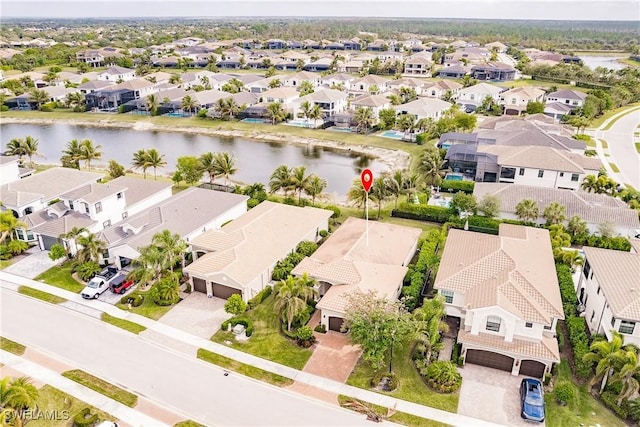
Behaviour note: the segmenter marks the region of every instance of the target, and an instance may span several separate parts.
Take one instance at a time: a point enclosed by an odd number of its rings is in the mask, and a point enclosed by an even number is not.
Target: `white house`
[[[545,104],[561,103],[569,106],[573,109],[582,107],[587,96],[587,94],[583,92],[566,89],[563,89],[550,93],[545,96]]]
[[[420,53],[409,57],[405,60],[404,67],[404,74],[414,76],[431,77],[432,71],[433,62],[430,58],[430,55]]]
[[[113,66],[102,72],[98,74],[97,79],[99,80],[116,82],[121,81],[125,81],[132,80],[136,77],[135,70],[117,66]]]
[[[510,372],[514,375],[524,375],[541,378],[550,371],[553,364],[561,361],[555,333],[557,320],[564,318],[563,310],[548,230],[501,223],[498,236],[453,229],[449,231],[434,286],[445,299],[446,312],[450,316],[459,317],[461,322],[457,342],[462,344],[461,355],[465,362],[481,365]]]
[[[398,298],[408,266],[416,252],[420,229],[378,222],[372,222],[368,227],[368,242],[365,237],[367,226],[364,220],[350,217],[310,256],[303,259],[292,271],[293,275],[307,274],[318,281],[317,289],[321,298],[316,307],[322,311],[321,322],[327,330],[340,331],[348,302],[348,295],[354,292],[366,293],[372,290],[379,297],[393,301]]]
[[[500,102],[500,93],[504,92],[505,89],[497,86],[486,83],[478,83],[478,84],[465,88],[459,89],[457,103],[463,105],[478,106],[482,105],[483,101],[488,97],[496,104]]]
[[[321,86],[321,77],[319,74],[306,71],[301,71],[291,75],[287,76],[282,79],[283,86],[292,87],[299,87],[303,81],[309,81],[314,88]]]
[[[442,99],[445,95],[450,94],[452,99],[458,99],[459,94],[463,87],[461,84],[454,81],[448,80],[440,80],[436,81],[423,83],[421,87],[421,95],[433,98],[438,98]]]
[[[324,118],[331,117],[346,110],[347,106],[348,94],[339,90],[322,88],[308,95],[295,99],[292,103],[294,117],[298,117],[302,111],[301,105],[307,101],[311,104],[319,105],[322,111]]]
[[[188,274],[194,290],[214,297],[227,298],[234,294],[240,294],[246,302],[270,283],[273,270],[277,262],[285,258],[289,253],[293,252],[301,241],[318,241],[320,231],[328,229],[328,220],[333,212],[327,210],[309,207],[298,207],[265,201],[219,229],[213,229],[190,241],[194,262],[185,268],[184,272]]]
[[[584,317],[592,333],[601,333],[606,335],[608,339],[612,340],[612,331],[617,331],[623,335],[625,344],[640,345],[640,288],[640,254],[635,252],[626,252],[588,247],[583,247],[585,260],[577,285],[578,300],[584,309]]]
[[[280,87],[276,88],[270,89],[260,94],[262,101],[268,103],[272,103],[276,102],[287,106],[295,100],[299,98],[299,92],[293,87]]]
[[[382,110],[391,108],[391,103],[389,99],[382,95],[371,95],[363,94],[351,100],[350,105],[350,109],[355,111],[359,108],[368,108],[372,110],[373,115],[375,123],[377,124],[379,120],[379,114]]]
[[[19,163],[19,156],[14,156],[0,155],[0,185],[4,186],[6,184],[17,181],[26,176],[30,174],[28,170],[24,168],[20,168]],[[4,198],[4,192],[3,194],[3,200]]]
[[[517,115],[526,110],[527,105],[531,102],[543,102],[545,93],[543,90],[533,87],[517,87],[501,93],[500,96],[500,104],[504,106],[504,113],[508,115]]]
[[[389,79],[379,76],[370,74],[355,80],[351,84],[351,91],[359,93],[383,93],[387,91],[388,87]]]
[[[604,223],[611,223],[614,227],[616,233],[622,236],[634,236],[640,227],[637,211],[629,208],[622,200],[603,194],[590,193],[582,191],[578,191],[503,183],[486,183],[476,182],[473,195],[479,200],[487,194],[498,196],[501,205],[499,217],[506,219],[518,219],[515,213],[517,204],[526,198],[537,202],[539,216],[535,223],[544,224],[545,220],[542,216],[543,211],[549,204],[556,202],[565,207],[565,215],[567,220],[576,215],[586,222],[590,233],[597,233],[600,225]]]
[[[425,118],[430,118],[437,120],[443,116],[443,115],[452,105],[451,103],[435,98],[419,98],[417,100],[404,104],[393,107],[398,114],[407,114],[415,116],[417,120]]]

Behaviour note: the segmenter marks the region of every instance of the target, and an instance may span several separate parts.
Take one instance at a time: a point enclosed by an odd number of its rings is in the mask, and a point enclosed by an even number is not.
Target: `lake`
[[[309,173],[314,173],[328,181],[328,186],[326,192],[340,200],[344,200],[353,179],[358,177],[363,168],[368,167],[375,173],[381,172],[388,169],[384,164],[367,156],[334,151],[316,146],[310,147],[250,140],[244,138],[215,136],[189,133],[137,130],[126,128],[106,128],[62,123],[50,124],[17,124],[11,123],[0,125],[0,134],[3,151],[10,139],[31,136],[39,140],[39,150],[45,159],[34,157],[35,163],[60,164],[61,153],[68,141],[75,139],[90,139],[96,144],[100,144],[103,154],[102,161],[95,161],[95,166],[104,166],[112,159],[130,169],[133,153],[140,149],[156,148],[164,156],[168,166],[158,169],[158,174],[170,175],[174,168],[178,157],[188,155],[198,156],[203,153],[226,151],[235,154],[238,171],[231,179],[243,183],[261,182],[267,185],[272,172],[281,165],[292,167],[302,165],[306,166]]]
[[[598,67],[602,67],[607,68],[613,70],[619,70],[625,68],[627,65],[617,62],[618,59],[624,59],[626,56],[594,56],[586,55],[578,57],[583,61],[584,65],[592,69],[593,70]]]

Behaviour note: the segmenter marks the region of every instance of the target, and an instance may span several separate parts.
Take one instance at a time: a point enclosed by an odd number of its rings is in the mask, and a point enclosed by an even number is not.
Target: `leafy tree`
[[[116,161],[114,160],[110,160],[108,166],[108,172],[111,178],[117,178],[126,175],[124,166],[120,164]]]
[[[278,191],[282,191],[287,195],[289,191],[293,189],[292,180],[292,169],[291,169],[285,165],[280,165],[282,166],[277,167],[271,175],[269,183],[270,193],[274,193]]]
[[[271,120],[273,126],[277,123],[281,122],[287,118],[287,114],[283,107],[281,103],[277,102],[273,102],[267,106],[267,115]]]
[[[235,316],[239,315],[243,313],[247,310],[248,306],[243,300],[239,294],[232,294],[227,300],[224,305],[225,312],[231,314]]]
[[[182,178],[178,182],[183,180],[189,185],[193,185],[197,183],[202,179],[204,171],[203,172],[202,167],[197,157],[193,156],[182,156],[177,159],[176,171],[174,175],[174,181],[176,177]]]
[[[482,198],[478,203],[477,208],[478,211],[482,212],[484,216],[492,218],[497,216],[500,212],[501,202],[499,197],[495,195],[489,194],[485,194]]]
[[[548,205],[545,208],[542,215],[546,220],[548,224],[559,224],[563,222],[566,218],[565,213],[566,207],[563,205],[561,205],[557,202],[553,202]]]
[[[60,244],[56,243],[51,246],[48,256],[53,261],[55,261],[62,258],[66,256],[67,252],[65,248]]]
[[[390,108],[388,109],[384,109],[380,111],[378,115],[379,121],[379,126],[383,129],[391,129],[395,126],[396,122],[396,111]]]
[[[349,335],[354,343],[360,344],[363,350],[363,359],[370,363],[373,369],[377,370],[384,366],[386,353],[396,344],[402,343],[410,336],[412,329],[412,322],[408,313],[400,302],[377,297],[375,293],[352,292],[347,295],[347,305],[345,319],[342,327]]]
[[[518,218],[522,221],[529,222],[534,222],[538,219],[539,211],[538,206],[536,201],[532,199],[522,199],[516,206],[515,213]]]
[[[449,206],[452,211],[459,215],[464,212],[475,214],[477,207],[477,202],[473,194],[467,194],[459,190],[453,197],[451,201]]]
[[[543,114],[544,112],[544,108],[545,106],[543,102],[539,102],[531,101],[527,103],[526,110],[526,114]]]
[[[12,211],[4,211],[0,213],[0,245],[8,238],[13,241],[14,235],[16,230],[21,228],[25,228],[28,226],[26,224],[20,221],[14,216]]]

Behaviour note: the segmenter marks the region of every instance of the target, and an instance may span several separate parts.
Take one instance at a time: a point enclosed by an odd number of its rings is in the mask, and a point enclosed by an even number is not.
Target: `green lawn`
[[[138,401],[138,396],[123,389],[85,372],[81,370],[71,370],[62,373],[61,375],[87,387],[110,398],[130,407],[134,407]]]
[[[12,264],[12,260],[0,260],[0,270],[2,270],[6,268],[7,267]]]
[[[575,403],[565,406],[561,406],[556,403],[552,393],[545,394],[546,412],[546,425],[549,427],[555,427],[578,426],[582,425],[589,426],[599,425],[609,427],[624,427],[625,423],[618,418],[591,395],[585,385],[578,385],[578,397]],[[554,381],[555,384],[566,381],[575,383],[571,373],[567,360],[562,360],[558,368],[558,374]]]
[[[606,120],[615,115],[622,112],[626,111],[630,111],[636,108],[640,107],[640,103],[634,103],[614,110],[608,111],[601,116],[593,120],[590,127],[597,128],[601,126]],[[612,124],[616,122],[614,120],[603,129],[608,130]]]
[[[436,393],[427,387],[423,381],[422,378],[414,367],[410,356],[411,352],[411,345],[408,344],[402,347],[395,347],[394,352],[393,369],[399,380],[399,388],[392,392],[379,392],[394,397],[450,412],[457,412],[459,393],[445,394]],[[347,380],[347,384],[365,389],[370,389],[370,382],[375,372],[364,359],[360,359],[351,375]]]
[[[133,307],[129,310],[127,304],[118,303],[115,305],[119,308],[124,310],[130,311],[136,314],[144,316],[154,320],[158,320],[159,319],[170,310],[174,306],[160,306],[154,303],[152,299],[149,294],[149,290],[143,292],[135,291],[145,296],[143,303],[138,307]]]
[[[42,291],[26,286],[21,286],[17,289],[19,293],[26,295],[54,304],[59,304],[67,301],[67,300],[58,296]]]
[[[45,385],[39,389],[39,397],[37,400],[37,408],[44,413],[57,413],[59,419],[35,419],[28,422],[28,427],[67,427],[71,425],[73,417],[85,408],[90,408],[92,414],[98,414],[100,421],[108,420],[115,421],[114,417],[87,404],[59,390],[48,385]]]
[[[119,318],[112,316],[107,313],[102,313],[101,320],[105,322],[128,331],[137,334],[147,329],[146,327],[134,322],[124,319]]]
[[[601,144],[604,149],[608,149],[608,144],[606,140],[602,139],[599,140]]]
[[[274,309],[275,297],[271,295],[255,308],[245,313],[245,316],[253,322],[254,328],[253,335],[245,342],[236,342],[231,332],[219,331],[211,338],[213,342],[222,343],[229,341],[233,344],[229,347],[288,366],[301,370],[312,354],[312,350],[299,347],[296,343],[281,335],[279,331],[279,319]]]
[[[387,414],[389,413],[388,408],[351,398],[343,395],[339,395],[338,400],[341,406],[352,410],[356,410],[348,404],[355,402],[367,407],[377,414],[390,421],[403,425],[414,427],[445,427],[450,425],[436,421],[423,418],[403,412],[395,412],[392,416],[387,418]]]
[[[293,380],[240,362],[217,354],[202,348],[199,348],[196,356],[200,359],[219,366],[255,379],[280,387],[284,387],[292,384]]]
[[[610,162],[609,164],[611,168],[614,172],[619,173],[620,171],[616,164]]]
[[[25,353],[26,347],[23,345],[8,339],[0,336],[0,349],[14,354],[19,356]]]
[[[85,286],[77,281],[72,276],[72,272],[71,263],[67,262],[59,266],[52,267],[35,278],[37,280],[66,290],[75,293],[80,293]]]

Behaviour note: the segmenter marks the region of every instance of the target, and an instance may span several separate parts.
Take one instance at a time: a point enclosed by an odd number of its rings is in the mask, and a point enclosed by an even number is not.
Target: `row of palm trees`
[[[34,166],[33,159],[34,156],[42,157],[38,150],[39,146],[39,140],[31,136],[27,136],[24,138],[13,138],[7,143],[5,155],[18,156],[19,158],[19,163],[22,164],[24,155],[29,158],[29,163],[32,167]]]
[[[98,160],[102,158],[103,152],[99,150],[103,147],[100,144],[94,145],[93,141],[89,139],[85,139],[81,141],[74,139],[67,143],[62,153],[63,154],[61,161],[64,166],[80,169],[80,162],[83,161],[90,172],[91,168],[91,162],[94,160]]]
[[[160,154],[155,148],[150,149],[141,149],[134,153],[133,156],[132,165],[134,169],[141,169],[143,172],[143,176],[146,180],[146,173],[149,168],[153,168],[154,174],[154,180],[157,180],[157,168],[164,167],[167,163],[164,159],[165,156]]]
[[[381,210],[384,204],[394,198],[396,209],[401,195],[406,195],[410,198],[416,193],[422,189],[424,185],[424,180],[418,173],[414,173],[404,170],[394,170],[396,171],[386,172],[375,178],[368,193],[364,189],[359,178],[354,179],[352,185],[348,191],[347,196],[347,200],[353,206],[359,208],[364,207],[367,200],[374,202],[377,207],[377,217],[381,218]]]
[[[515,214],[521,221],[528,222],[535,222],[538,218],[540,216],[537,201],[530,199],[523,199],[516,205]],[[553,202],[546,206],[542,213],[542,217],[550,224],[560,224],[566,220],[566,207],[557,202]]]
[[[285,165],[282,165],[275,169],[270,178],[269,184],[270,192],[273,193],[282,191],[287,198],[290,192],[298,195],[298,202],[300,204],[303,193],[312,198],[312,204],[315,204],[316,199],[320,199],[324,197],[323,193],[327,186],[327,181],[314,174],[308,174],[305,166],[300,166],[291,168]]]

